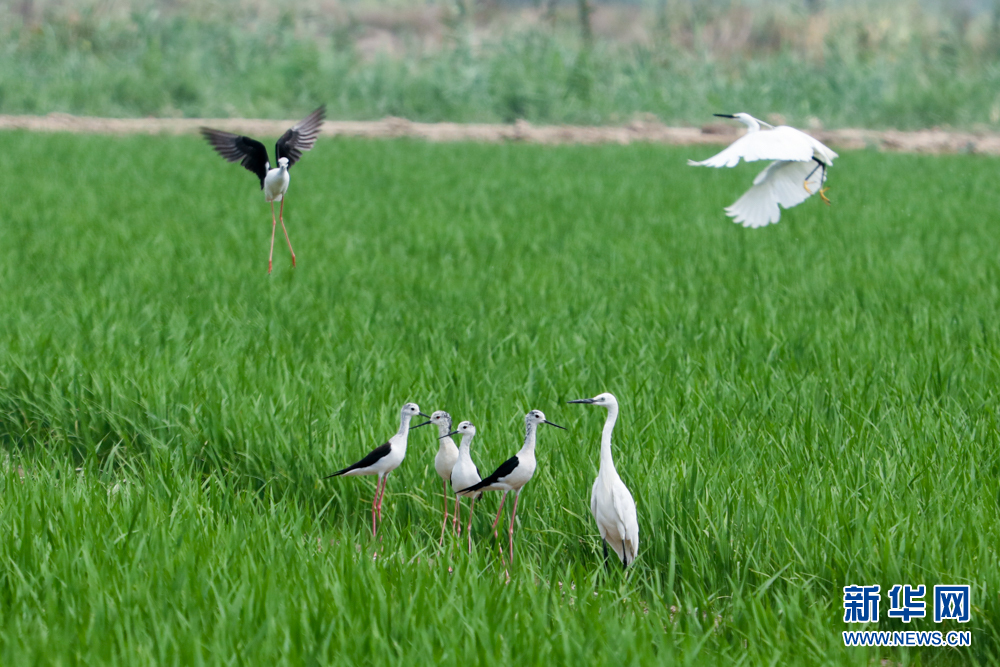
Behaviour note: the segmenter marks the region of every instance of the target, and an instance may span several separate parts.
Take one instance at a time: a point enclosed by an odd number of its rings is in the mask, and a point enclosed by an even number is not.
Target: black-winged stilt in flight
[[[401,423],[398,432],[385,443],[372,451],[365,457],[354,464],[325,477],[324,479],[339,476],[378,475],[372,507],[372,526],[373,536],[377,534],[376,515],[381,523],[381,509],[387,476],[401,464],[406,454],[409,425],[412,418],[418,415],[426,417],[415,403],[406,403],[401,410]]]
[[[458,459],[453,468],[451,479],[452,488],[456,491],[456,497],[454,514],[460,522],[460,500],[461,496],[471,497],[471,502],[467,531],[469,554],[472,550],[471,524],[475,501],[482,495],[482,491],[462,492],[458,491],[478,484],[481,480],[480,472],[471,457],[471,443],[476,434],[476,427],[469,421],[462,421],[457,429],[447,435],[461,434],[461,444],[458,450]]]
[[[463,493],[484,490],[498,490],[504,492],[491,531],[496,529],[506,496],[511,490],[516,493],[509,526],[509,534],[510,562],[513,563],[513,537],[514,523],[519,495],[523,487],[532,477],[536,468],[535,447],[537,426],[544,423],[565,430],[565,428],[548,421],[540,410],[532,410],[525,415],[526,432],[523,446],[515,455],[503,463],[490,475],[480,482],[469,487],[460,489],[457,493]]]
[[[325,113],[325,104],[283,134],[275,146],[277,166],[271,170],[267,150],[263,144],[249,137],[205,127],[201,127],[201,133],[222,157],[231,162],[237,162],[259,177],[266,201],[271,204],[272,218],[272,232],[268,274],[272,271],[273,247],[276,224],[273,208],[273,201],[281,201],[278,216],[288,243],[294,268],[296,257],[283,222],[283,205],[290,179],[289,170],[301,157],[303,153],[313,147],[320,132]]]
[[[439,432],[439,448],[434,460],[435,470],[443,480],[444,516],[439,544],[443,544],[448,516],[448,484],[451,479],[453,466],[458,459],[459,451],[451,437],[452,418],[446,411],[434,411],[431,416],[429,421],[417,426],[432,424],[437,425]],[[453,526],[456,530],[460,530],[457,515],[453,520]]]
[[[626,568],[634,562],[637,556],[639,544],[639,531],[635,501],[618,474],[612,458],[611,443],[612,432],[618,416],[618,402],[612,393],[603,393],[593,398],[573,400],[568,403],[592,404],[605,407],[608,411],[602,434],[599,473],[592,488],[591,509],[604,544],[605,564],[608,559],[608,543]]]

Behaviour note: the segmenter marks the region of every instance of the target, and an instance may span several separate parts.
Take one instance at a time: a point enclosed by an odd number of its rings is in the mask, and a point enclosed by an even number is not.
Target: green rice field
[[[0,665],[748,664],[958,665],[1000,663],[1000,282],[998,160],[980,156],[923,156],[844,151],[830,172],[830,208],[813,197],[764,230],[742,230],[721,211],[748,187],[759,165],[720,170],[690,168],[684,160],[709,156],[712,147],[490,145],[324,139],[293,168],[285,219],[299,262],[293,270],[279,227],[273,275],[266,275],[270,214],[252,174],[224,162],[199,138],[0,134]],[[431,463],[438,444],[430,427],[412,432],[406,462],[388,479],[381,539],[369,535],[373,478],[323,479],[395,433],[403,401],[477,424],[473,455],[484,474],[520,447],[525,411],[536,408],[567,429],[539,432],[538,471],[520,498],[514,565],[505,572],[489,529],[498,494],[477,503],[474,555],[466,554],[464,535],[438,548],[442,487]],[[604,410],[565,401],[614,392],[623,408],[615,434],[615,463],[637,502],[642,542],[634,570],[604,569],[589,501]],[[969,630],[970,648],[844,648],[844,585],[882,585],[881,630]],[[895,584],[927,585],[948,584],[971,585],[971,622],[889,619],[887,590]]]

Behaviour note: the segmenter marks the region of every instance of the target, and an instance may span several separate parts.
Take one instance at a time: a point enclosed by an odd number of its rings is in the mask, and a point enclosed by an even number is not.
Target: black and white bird
[[[506,496],[511,491],[515,491],[515,498],[510,520],[509,533],[510,562],[513,563],[513,533],[518,499],[522,488],[532,477],[536,468],[535,445],[538,424],[547,424],[565,430],[565,428],[548,421],[540,410],[532,410],[525,415],[525,437],[523,446],[515,455],[503,463],[490,475],[478,483],[466,488],[461,488],[456,492],[461,494],[483,490],[494,490],[503,491],[501,502],[491,530],[496,530]]]
[[[419,425],[435,424],[438,428],[439,434],[439,448],[434,460],[435,470],[443,480],[444,516],[439,544],[443,544],[444,536],[448,520],[448,485],[452,477],[452,470],[459,457],[459,450],[451,437],[452,433],[452,418],[446,411],[434,411],[431,416],[429,421]],[[453,519],[453,529],[460,533],[460,521],[456,515]],[[458,500],[456,496],[456,506]]]
[[[747,162],[762,160],[774,160],[754,180],[751,188],[733,204],[725,209],[726,214],[745,227],[755,228],[778,222],[780,218],[780,207],[786,209],[796,206],[818,191],[823,202],[830,203],[823,185],[827,177],[827,170],[838,155],[828,147],[807,134],[789,126],[772,126],[745,113],[731,114],[714,114],[719,117],[735,119],[747,126],[748,131],[724,150],[702,161],[688,160],[690,166],[735,167],[741,159]]]
[[[303,153],[313,147],[321,130],[325,112],[325,104],[283,134],[278,140],[275,147],[277,166],[272,170],[265,145],[252,138],[206,127],[201,127],[201,133],[222,157],[231,162],[238,162],[258,177],[267,202],[271,203],[272,219],[272,232],[268,273],[272,270],[274,236],[276,227],[273,206],[274,201],[281,201],[278,216],[288,243],[294,268],[296,257],[283,222],[283,204],[290,180],[289,170],[301,157]]]
[[[451,474],[451,484],[456,493],[454,516],[460,521],[460,498],[463,496],[471,498],[471,502],[467,530],[469,554],[472,552],[472,542],[471,527],[475,501],[482,495],[482,491],[458,491],[478,484],[481,480],[480,472],[471,457],[471,443],[476,434],[476,427],[469,421],[462,421],[454,432],[449,432],[449,436],[458,434],[462,436],[457,459]]]
[[[373,450],[361,460],[324,478],[328,479],[332,477],[343,476],[378,475],[376,490],[372,505],[372,528],[373,536],[377,535],[376,515],[380,524],[382,503],[387,476],[401,464],[405,457],[407,448],[407,438],[410,428],[410,420],[417,415],[427,417],[415,403],[407,403],[402,407],[400,429],[387,442]]]
[[[568,402],[603,406],[608,411],[602,434],[599,471],[593,486],[590,506],[604,544],[604,557],[607,564],[609,543],[626,569],[637,557],[639,543],[639,529],[635,503],[631,494],[619,476],[612,459],[611,440],[619,410],[616,398],[610,393],[603,393],[593,398],[576,400]]]

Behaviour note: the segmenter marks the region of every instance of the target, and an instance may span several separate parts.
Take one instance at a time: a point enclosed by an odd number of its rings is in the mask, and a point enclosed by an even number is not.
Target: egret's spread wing
[[[715,155],[702,161],[688,160],[690,166],[735,167],[741,159],[748,162],[763,160],[808,161],[812,160],[814,148],[814,139],[798,130],[786,126],[782,126],[769,130],[764,130],[749,132]]]
[[[755,179],[751,188],[733,204],[725,209],[726,214],[745,227],[755,228],[778,222],[780,218],[779,206],[786,209],[801,203],[820,188],[824,179],[824,171],[816,161],[805,162],[785,161],[776,161],[761,171]],[[805,186],[808,175],[808,192]]]
[[[205,127],[201,127],[201,133],[205,138],[223,158],[230,162],[238,162],[244,167],[259,177],[262,190],[268,167],[268,156],[265,146],[261,143],[251,138],[244,136]]]
[[[310,150],[314,145],[320,133],[325,113],[325,105],[323,105],[293,127],[285,132],[276,144],[276,160],[282,157],[288,158],[290,167],[298,161],[304,152]]]

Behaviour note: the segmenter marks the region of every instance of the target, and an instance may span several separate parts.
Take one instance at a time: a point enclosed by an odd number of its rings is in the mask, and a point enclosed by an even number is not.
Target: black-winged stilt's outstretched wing
[[[314,145],[320,132],[325,114],[325,105],[322,105],[299,123],[285,132],[276,144],[276,160],[285,157],[289,160],[289,167],[295,164],[301,157],[304,152],[310,150]]]
[[[478,483],[467,488],[458,490],[457,493],[462,493],[484,489],[509,476],[519,465],[519,458],[515,455],[504,462],[489,476]]]
[[[248,137],[205,127],[201,127],[201,133],[205,138],[223,158],[230,162],[237,162],[259,177],[262,190],[268,167],[268,156],[265,146],[261,143]]]
[[[325,477],[324,479],[342,475],[357,469],[368,468],[390,453],[391,446],[389,442],[386,442],[369,453],[366,457],[352,465]]]

